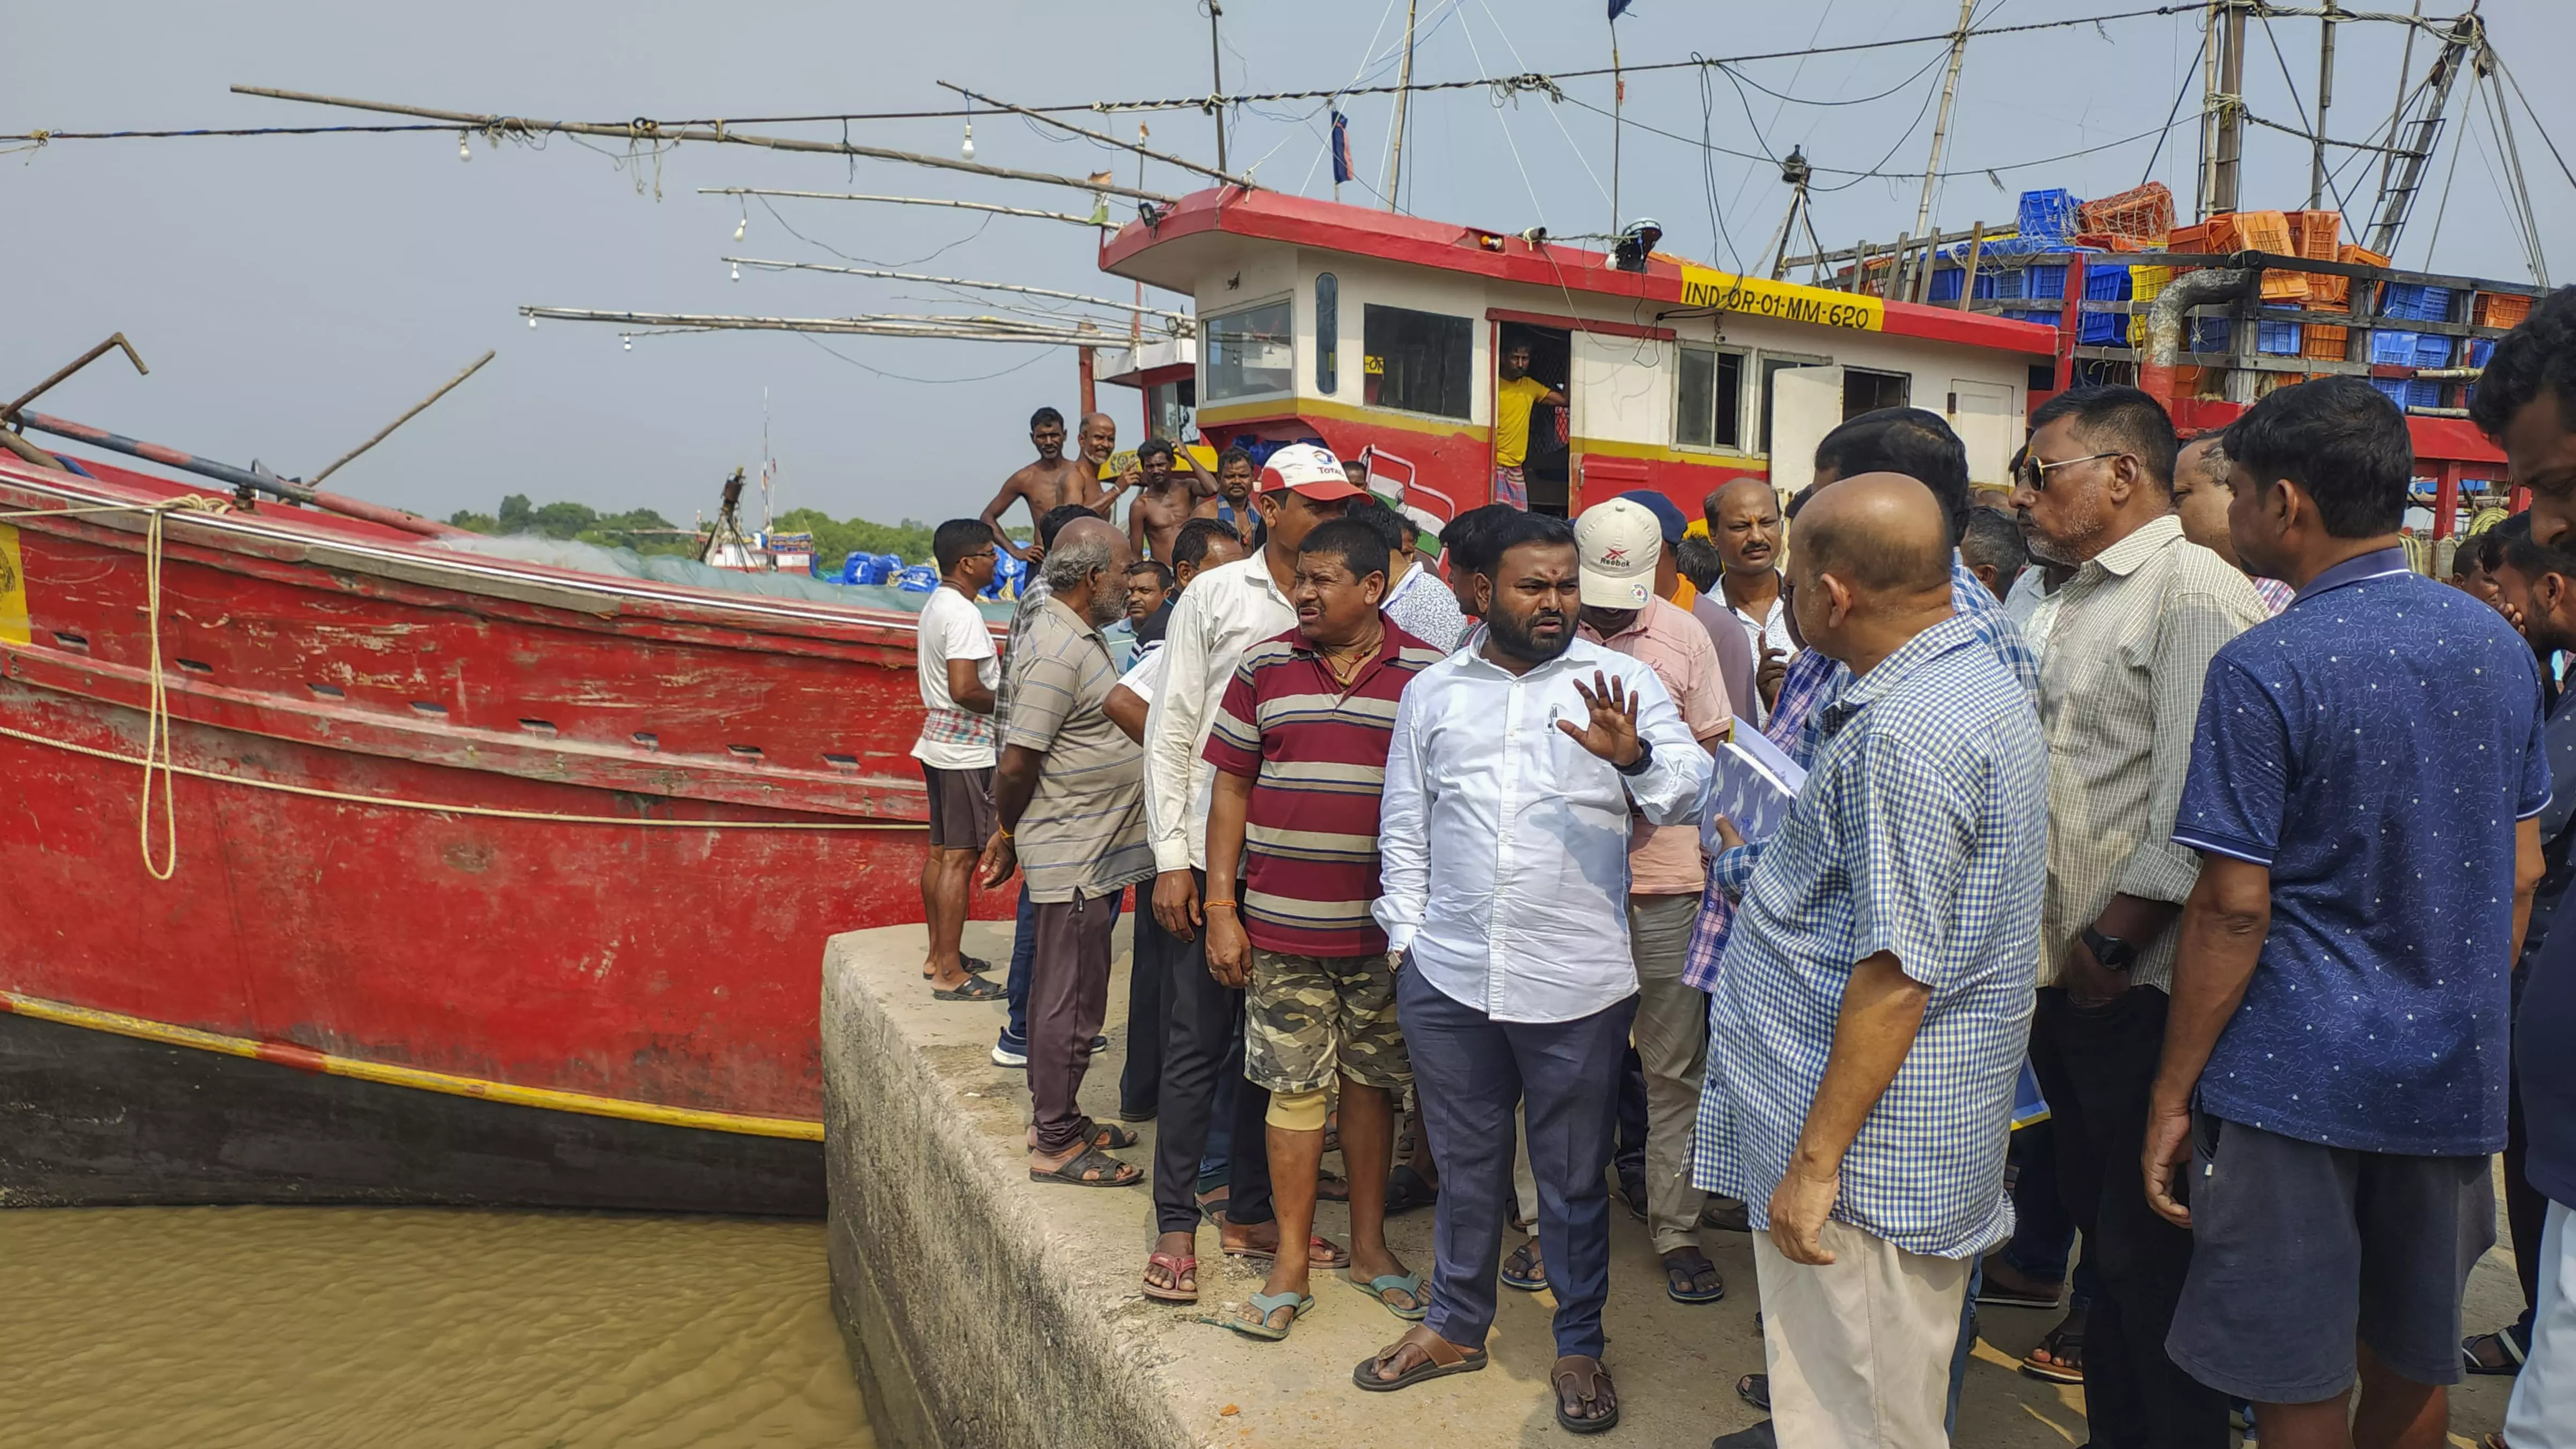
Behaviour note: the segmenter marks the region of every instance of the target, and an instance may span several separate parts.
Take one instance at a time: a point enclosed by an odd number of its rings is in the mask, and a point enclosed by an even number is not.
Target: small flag
[[[1338,185],[1351,181],[1355,175],[1350,153],[1348,128],[1350,119],[1343,113],[1336,111],[1331,114],[1331,151],[1334,183]]]
[[[1621,17],[1631,4],[1633,0],[1608,0],[1608,18],[1613,21]]]

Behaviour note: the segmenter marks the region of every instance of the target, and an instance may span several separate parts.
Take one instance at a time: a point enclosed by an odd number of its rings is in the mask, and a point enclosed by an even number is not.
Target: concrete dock
[[[1021,1074],[989,1062],[1001,1006],[934,1002],[920,975],[922,928],[910,925],[834,937],[824,955],[822,1019],[834,1307],[881,1441],[898,1449],[1176,1449],[1256,1445],[1287,1449],[1426,1449],[1435,1445],[1571,1445],[1552,1417],[1549,1297],[1504,1291],[1487,1369],[1380,1396],[1355,1389],[1350,1370],[1406,1326],[1333,1274],[1315,1273],[1316,1308],[1284,1343],[1247,1340],[1204,1320],[1261,1287],[1258,1265],[1220,1259],[1213,1227],[1199,1232],[1201,1305],[1157,1304],[1138,1291],[1154,1228],[1146,1189],[1085,1189],[1030,1182],[1024,1166],[1029,1102]],[[1742,1234],[1702,1234],[1729,1287],[1723,1303],[1689,1308],[1669,1301],[1644,1228],[1614,1203],[1608,1365],[1619,1382],[1623,1422],[1600,1442],[1692,1449],[1762,1417],[1734,1394],[1737,1377],[1762,1368],[1751,1245]],[[1972,1449],[2058,1449],[2087,1439],[2081,1392],[2022,1377],[2014,1366],[2059,1313],[1986,1308],[1955,1441]],[[1121,922],[1106,1054],[1094,1060],[1083,1103],[1096,1118],[1113,1121],[1123,1055],[1128,926]],[[2510,1379],[2478,1377],[2453,1394],[2453,1443],[2467,1447],[2500,1423]],[[2471,1330],[2494,1327],[2520,1303],[2502,1247],[2478,1267],[2467,1305]],[[1390,1220],[1390,1242],[1412,1267],[1428,1269],[1433,1216],[1427,1209]],[[966,950],[1000,963],[1010,956],[1009,925],[968,924]],[[1346,1244],[1346,1210],[1324,1203],[1318,1230]],[[1143,1125],[1144,1144],[1117,1155],[1149,1168],[1154,1128]]]

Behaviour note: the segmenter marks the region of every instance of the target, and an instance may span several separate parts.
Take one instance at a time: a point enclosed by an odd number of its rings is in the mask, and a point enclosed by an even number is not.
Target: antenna
[[[1933,202],[1957,86],[1963,63],[1976,0],[1962,0],[1958,25],[1951,37],[1950,53],[1914,230],[1914,235],[1930,237]],[[1927,245],[1920,275],[1928,280],[1935,249]],[[1909,278],[1903,290],[1907,299],[1912,299],[1915,290]],[[1890,276],[1889,296],[1896,296],[1898,277]],[[1800,198],[1804,196],[1803,183],[1799,189]]]
[[[1219,27],[1222,11],[1218,0],[1206,0],[1210,25],[1213,86],[1210,111],[1214,120],[1217,166],[1221,172],[1227,168],[1227,153],[1222,96],[1223,88]]]

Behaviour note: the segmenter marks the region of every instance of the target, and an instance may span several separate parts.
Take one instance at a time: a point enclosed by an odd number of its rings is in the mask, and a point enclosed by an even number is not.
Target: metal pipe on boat
[[[2141,389],[2158,398],[2170,398],[2173,388],[2173,375],[2186,315],[2192,307],[2242,296],[2258,280],[2261,272],[2247,269],[2204,269],[2174,277],[2149,303],[2139,369]]]
[[[462,531],[409,512],[342,495],[318,491],[264,471],[247,470],[44,413],[28,411],[17,419],[26,427],[203,476],[268,495],[421,536],[436,537],[459,535]]]

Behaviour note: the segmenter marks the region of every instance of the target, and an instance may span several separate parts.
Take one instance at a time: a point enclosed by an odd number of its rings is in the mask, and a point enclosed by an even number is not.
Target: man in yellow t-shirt
[[[1506,342],[1495,393],[1493,501],[1526,510],[1528,502],[1524,465],[1528,450],[1531,412],[1536,404],[1565,407],[1566,395],[1529,376],[1531,349],[1525,341]]]

